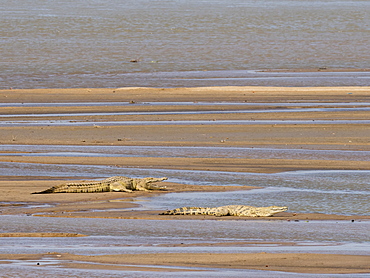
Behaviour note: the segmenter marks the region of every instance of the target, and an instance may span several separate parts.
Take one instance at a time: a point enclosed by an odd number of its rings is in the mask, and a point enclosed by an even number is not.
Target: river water
[[[305,221],[297,222],[275,221],[227,221],[177,220],[175,225],[168,225],[167,221],[158,220],[102,219],[84,219],[17,216],[0,216],[0,232],[59,232],[62,226],[66,232],[89,234],[89,237],[63,238],[0,238],[0,253],[5,254],[44,254],[48,252],[70,253],[84,255],[98,255],[121,254],[202,252],[232,253],[271,252],[285,253],[296,252],[333,253],[344,254],[369,255],[369,221],[358,222],[342,221]],[[46,260],[13,260],[9,265],[0,264],[0,269],[10,277],[158,277],[173,277],[173,273],[161,272],[99,270],[95,269],[66,269],[58,267],[60,262],[54,259]],[[367,274],[327,275],[288,273],[271,271],[235,270],[204,268],[195,266],[190,269],[199,271],[190,273],[182,272],[176,273],[175,277],[317,277],[368,277]],[[227,246],[218,245],[200,246],[196,244],[213,243],[229,243],[236,242],[241,244]],[[40,263],[44,267],[35,267],[36,263]],[[293,245],[284,245],[283,242],[289,242]],[[255,240],[254,244],[244,244]]]
[[[48,1],[38,0],[10,1],[0,0],[0,46],[1,50],[0,71],[0,88],[91,87],[151,86],[158,87],[233,85],[276,85],[280,86],[339,85],[370,85],[370,76],[369,72],[323,72],[318,69],[363,69],[370,65],[370,55],[368,49],[370,42],[370,2],[366,0],[233,0],[174,0],[170,1],[132,0],[123,1],[113,0],[52,0]],[[274,69],[314,69],[312,73],[259,72]]]

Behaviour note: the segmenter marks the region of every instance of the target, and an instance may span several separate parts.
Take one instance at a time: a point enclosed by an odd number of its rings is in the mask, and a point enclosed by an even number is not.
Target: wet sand
[[[0,237],[78,237],[87,236],[85,235],[79,234],[63,233],[0,233]]]
[[[221,108],[211,105],[206,106],[156,105],[150,106],[140,105],[149,102],[198,102],[291,103],[313,102],[346,103],[370,103],[370,87],[283,88],[249,87],[211,87],[206,88],[156,89],[143,88],[85,89],[0,90],[0,98],[3,103],[49,103],[90,102],[127,102],[126,106],[83,106],[78,108],[69,106],[47,107],[0,107],[1,115],[8,115],[0,121],[30,121],[28,114],[62,114],[55,116],[34,116],[31,120],[38,121],[47,119],[51,121],[65,120],[70,122],[83,121],[92,124],[87,126],[59,126],[52,123],[45,126],[23,126],[9,125],[0,127],[0,140],[1,144],[24,145],[42,144],[49,145],[170,146],[235,146],[289,148],[305,148],[315,150],[347,150],[370,151],[370,125],[361,123],[351,124],[334,123],[338,120],[370,120],[370,111],[304,112],[282,112],[239,114],[203,114],[122,115],[68,116],[69,113],[87,112],[92,113],[119,112],[156,112],[210,111]],[[30,194],[64,182],[60,177],[24,176],[10,176],[3,172],[0,178],[0,214],[5,215],[24,214],[51,217],[87,217],[131,219],[151,219],[169,221],[181,219],[195,219],[216,220],[211,216],[170,216],[158,215],[161,211],[130,210],[138,206],[135,202],[139,197],[153,197],[170,192],[217,191],[249,190],[256,187],[240,186],[203,186],[166,182],[160,183],[168,187],[168,191],[138,192],[130,193],[60,194],[34,195]],[[127,269],[126,264],[153,265],[190,266],[228,268],[244,268],[309,273],[369,273],[369,257],[332,254],[196,254],[184,253],[180,254],[147,254],[124,256],[79,256],[72,254],[62,254],[63,258],[75,261],[64,266],[74,268],[114,268],[107,263],[119,264],[118,268]],[[28,156],[11,156],[0,152],[0,162],[22,162],[43,165],[51,164],[70,165],[114,165],[118,167],[150,168],[156,167],[165,169],[268,173],[299,170],[370,170],[370,161],[353,160],[321,159],[226,158],[162,157],[98,157]],[[303,214],[290,211],[276,215],[268,220],[339,220],[370,219],[370,215]],[[264,120],[265,124],[239,126],[235,124],[202,125],[198,124],[178,125],[158,124],[161,121],[198,120],[216,121],[241,119],[253,121]],[[34,233],[29,234],[5,234],[1,236],[72,236],[67,233],[52,234]],[[138,121],[133,125],[106,126],[98,122]],[[276,120],[305,120],[313,123],[293,123],[271,124],[267,121]],[[22,259],[39,258],[39,255],[21,257],[17,255],[0,255],[2,259]],[[224,104],[221,109],[238,111],[239,106]],[[319,120],[332,120],[333,124],[315,124]],[[142,125],[141,121],[158,121],[151,125]],[[102,263],[98,266],[85,263],[93,261]],[[241,220],[236,217],[227,217],[222,220]],[[267,105],[264,109],[278,109]],[[292,109],[282,104],[279,108]]]
[[[93,102],[123,102],[129,104],[124,106],[88,106],[75,108],[66,106],[48,108],[42,107],[1,107],[2,114],[9,115],[1,120],[20,122],[31,119],[21,114],[41,114],[46,113],[61,114],[61,116],[31,117],[35,121],[45,120],[56,121],[62,119],[70,122],[71,126],[62,126],[51,123],[44,126],[1,126],[0,141],[4,144],[61,144],[84,145],[139,145],[154,146],[158,145],[181,146],[249,146],[253,147],[264,146],[283,147],[288,146],[298,148],[302,147],[326,149],[370,150],[368,136],[370,132],[369,124],[337,124],[335,120],[369,120],[368,111],[342,111],[327,113],[318,111],[303,113],[292,112],[229,114],[218,113],[212,114],[176,114],[176,112],[203,111],[218,109],[217,106],[193,106],[162,105],[144,106],[140,105],[149,102],[185,102],[189,103],[214,102],[226,102],[253,103],[264,102],[281,103],[308,102],[353,103],[370,102],[368,87],[279,88],[259,87],[211,87],[207,88],[159,89],[142,88],[96,89],[0,90],[0,100],[9,103],[37,103]],[[225,120],[249,120],[252,124],[241,127],[237,124],[200,124],[190,123],[184,126],[175,124],[180,120],[204,120],[214,122]],[[82,112],[132,112],[134,115],[120,115],[68,116],[73,111]],[[312,122],[303,124],[299,122],[275,124],[268,122],[276,119],[289,120],[304,120]],[[98,124],[105,121],[116,122],[134,121],[138,123],[127,125],[123,123],[113,126]],[[173,114],[149,115],[135,115],[135,112],[141,112],[173,112]],[[235,110],[241,108],[234,105],[223,105],[222,110]],[[317,120],[331,120],[334,124],[316,125]],[[84,122],[85,126],[72,126],[77,121]],[[141,121],[156,121],[150,125],[143,125]],[[253,121],[265,121],[265,124],[253,124]],[[170,121],[174,124],[163,124],[162,121]],[[282,104],[281,108],[291,109],[295,107],[286,107]],[[16,118],[8,114],[19,114]]]
[[[39,260],[38,267],[44,267],[42,260],[43,258],[54,259],[54,263],[60,260],[61,267],[85,269],[98,269],[142,271],[164,271],[168,272],[189,271],[200,271],[204,268],[211,268],[216,272],[217,268],[240,269],[250,269],[302,273],[341,274],[356,274],[369,272],[369,256],[322,254],[292,254],[288,253],[272,254],[261,252],[263,253],[241,254],[197,253],[190,253],[144,254],[90,256],[76,255],[65,253],[55,253],[36,255],[29,254],[17,255],[0,255],[0,261],[15,260],[35,261]],[[161,266],[171,266],[174,268],[161,268]]]

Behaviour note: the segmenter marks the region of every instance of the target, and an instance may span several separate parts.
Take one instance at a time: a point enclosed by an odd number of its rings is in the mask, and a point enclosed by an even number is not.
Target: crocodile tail
[[[181,208],[177,208],[172,210],[168,210],[164,212],[160,213],[160,215],[193,215],[202,214],[202,210],[203,211],[208,208],[198,207],[183,207]]]
[[[174,212],[174,210],[168,210],[166,211],[159,214],[160,215],[172,215]]]
[[[55,188],[53,187],[51,188],[50,188],[46,190],[38,192],[34,192],[30,194],[46,194],[55,193]]]

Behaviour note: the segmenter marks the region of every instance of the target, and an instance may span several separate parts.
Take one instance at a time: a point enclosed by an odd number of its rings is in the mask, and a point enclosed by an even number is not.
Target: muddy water
[[[164,105],[179,106],[190,105],[193,107],[208,105],[212,104],[217,106],[226,105],[251,106],[298,106],[309,107],[316,106],[320,107],[323,106],[336,107],[359,106],[370,106],[370,102],[347,102],[343,103],[327,102],[299,102],[295,101],[291,102],[280,102],[276,103],[270,102],[171,102],[155,102],[135,103],[135,106],[143,106]],[[132,106],[132,103],[126,102],[87,102],[68,102],[64,103],[60,102],[56,103],[10,103],[11,102],[4,103],[0,103],[0,107],[64,107],[79,106],[77,107],[86,106],[90,106],[94,107],[99,106]]]
[[[77,269],[64,269],[58,268],[58,265],[49,267],[35,268],[35,264],[38,262],[43,263],[43,261],[33,261],[27,262],[21,261],[17,261],[12,264],[2,266],[7,275],[17,277],[17,276],[29,278],[50,277],[62,277],[73,278],[77,276],[90,278],[113,277],[119,278],[124,277],[141,278],[146,277],[151,278],[174,277],[174,276],[183,278],[202,277],[218,277],[222,278],[227,277],[241,278],[246,276],[260,278],[280,278],[291,277],[308,278],[317,277],[317,274],[311,274],[289,273],[270,271],[269,272],[252,270],[235,270],[204,268],[190,268],[192,272],[187,272],[188,268],[184,268],[184,272],[180,271],[176,272],[163,272],[159,271],[155,272],[149,271],[125,271]],[[366,274],[352,274],[348,275],[342,274],[333,274],[327,275],[323,274],[319,277],[338,278],[365,278],[369,276]],[[45,264],[53,264],[53,261],[45,260]],[[163,267],[164,270],[169,267]]]
[[[370,194],[370,189],[368,181],[370,171],[303,171],[272,174],[259,174],[235,172],[203,171],[158,169],[152,168],[148,169],[126,168],[113,166],[48,164],[28,163],[0,163],[0,170],[10,176],[20,176],[67,177],[103,177],[119,175],[139,177],[152,176],[167,176],[173,182],[206,185],[238,185],[259,186],[264,188],[238,193],[178,193],[157,197],[143,203],[144,208],[164,209],[185,206],[216,206],[242,203],[257,206],[263,206],[267,203],[284,206],[288,204],[292,212],[313,212],[335,214],[358,215],[367,215],[370,210],[370,205],[368,201]]]
[[[370,84],[369,73],[358,72],[333,74],[322,72],[303,74],[255,72],[260,69],[308,69],[341,68],[360,69],[368,67],[370,60],[368,48],[369,42],[369,1],[326,0],[322,1],[312,0],[241,0],[133,1],[101,0],[72,2],[67,0],[9,2],[1,0],[0,23],[2,58],[0,74],[0,88],[40,88],[146,86],[162,87],[222,85],[276,85],[280,86],[359,85]]]
[[[89,235],[88,237],[64,238],[6,238],[0,238],[1,245],[0,249],[1,253],[43,253],[52,250],[59,252],[69,252],[77,254],[93,255],[131,253],[184,252],[211,252],[215,250],[222,252],[256,252],[256,250],[282,252],[289,251],[297,251],[301,249],[315,250],[321,253],[329,253],[335,251],[345,254],[363,254],[369,255],[369,221],[302,221],[298,222],[276,221],[212,221],[190,220],[176,220],[176,225],[168,225],[167,221],[158,220],[102,219],[94,219],[54,218],[30,216],[0,216],[1,225],[0,232],[26,232],[30,230],[34,232],[60,232],[79,233]],[[198,246],[195,244],[216,243],[227,243],[240,242],[237,246]],[[280,241],[280,243],[295,243],[291,246],[283,246],[273,241]],[[256,242],[251,245],[243,245],[242,242]]]
[[[0,162],[0,172],[6,176],[22,176],[61,177],[92,178],[118,175],[143,177],[148,176],[167,176],[171,181],[175,182],[208,185],[246,185],[263,187],[263,189],[249,191],[238,194],[223,193],[171,194],[159,197],[148,203],[144,201],[145,207],[161,209],[183,206],[213,206],[244,203],[251,205],[262,206],[267,203],[273,203],[279,205],[290,204],[290,209],[297,212],[313,212],[347,214],[368,214],[370,207],[368,200],[370,193],[368,179],[370,175],[368,171],[307,171],[273,174],[261,174],[208,171],[172,170],[153,166],[149,169],[127,168],[118,167],[113,165],[76,165]],[[369,151],[347,151],[325,150],[256,148],[236,147],[177,147],[159,146],[155,147],[135,146],[76,146],[0,145],[0,151],[3,155],[12,156],[107,157],[174,157],[213,158],[244,158],[257,159],[262,157],[268,159],[340,160],[363,161],[369,161]],[[32,118],[23,124],[42,125],[41,121],[34,121]],[[320,120],[314,122],[320,125]]]
[[[21,254],[27,253],[34,254],[52,252],[69,253],[87,255],[127,254],[181,252],[215,252],[219,253],[240,252],[246,253],[253,252],[303,252],[369,255],[370,248],[368,231],[370,227],[370,221],[355,222],[345,221],[305,221],[297,222],[275,221],[185,221],[177,220],[175,225],[168,225],[167,221],[143,220],[106,219],[84,219],[17,216],[0,216],[0,232],[58,232],[58,231],[87,234],[89,237],[67,238],[0,238],[0,253]],[[7,265],[1,265],[1,269],[5,270],[8,275],[14,273],[23,277],[38,277],[35,275],[50,275],[68,277],[73,274],[79,277],[95,277],[97,270],[79,270],[59,269],[56,261],[46,259],[39,261],[12,261]],[[190,273],[182,272],[176,273],[176,277],[242,277],[249,275],[256,277],[317,277],[317,275],[241,270],[224,270],[194,267],[189,269],[203,271]],[[106,275],[110,277],[121,277],[126,275],[133,277],[163,277],[174,277],[165,272],[156,273],[140,271],[140,275],[131,271],[121,271],[99,270],[100,275]],[[235,242],[240,244],[221,246],[198,246],[195,244],[230,243]],[[366,277],[362,275],[341,275],[337,277]],[[35,268],[36,263],[40,263],[43,268]],[[252,242],[256,243],[243,245],[243,242]],[[282,243],[291,243],[283,246]],[[338,275],[330,275],[331,278]]]
[[[266,201],[280,205],[290,204],[291,209],[300,212],[315,212],[349,214],[368,214],[370,207],[368,200],[370,189],[368,182],[369,171],[321,171],[268,174],[235,173],[231,172],[178,170],[162,169],[154,166],[149,169],[124,168],[111,165],[107,166],[99,165],[63,165],[28,163],[2,163],[0,165],[0,172],[7,176],[16,176],[69,177],[105,177],[111,175],[140,176],[167,176],[171,181],[198,184],[213,185],[246,185],[259,186],[265,188],[235,195],[231,194],[221,194],[221,200],[218,193],[189,195],[183,194],[171,194],[160,197],[153,202],[151,206],[162,209],[171,207],[192,205],[197,206],[205,205],[210,206],[225,205],[231,203],[247,203],[251,205],[263,205]],[[8,156],[32,156],[91,157],[159,157],[234,158],[298,159],[315,160],[336,160],[369,161],[369,151],[346,151],[324,150],[258,148],[232,147],[177,147],[159,146],[155,147],[135,146],[62,146],[14,145],[0,145],[0,152]],[[9,126],[22,125],[61,125],[63,121],[35,121],[32,116],[29,120],[19,123],[9,122]],[[269,122],[290,123],[292,121],[241,121],[245,124],[256,124]],[[198,121],[184,121],[164,122],[174,124],[193,124]],[[95,122],[83,123],[72,123],[65,121],[65,125],[90,125]],[[319,104],[323,106],[348,106],[348,103],[332,103],[331,105]],[[293,105],[299,105],[307,108],[318,103],[301,103]],[[316,121],[315,124],[319,125],[323,122],[333,123],[346,121]],[[224,121],[209,121],[208,124],[220,124]],[[312,121],[295,121],[301,123],[306,122],[312,124]],[[119,125],[124,122],[111,123]],[[353,124],[358,121],[347,121]],[[99,121],[99,126],[105,123]],[[262,109],[257,111],[266,112]]]
[[[158,146],[154,147],[150,146],[91,146],[69,145],[10,145],[4,144],[0,146],[0,152],[5,155],[22,156],[51,156],[74,157],[82,156],[91,157],[102,157],[106,156],[111,157],[188,157],[196,158],[198,157],[233,158],[257,158],[264,157],[268,159],[278,158],[283,159],[293,158],[300,159],[355,160],[370,161],[370,151],[352,151],[297,149],[291,148],[287,149],[279,148],[229,147],[230,146],[205,147],[195,146],[191,147],[181,146]]]

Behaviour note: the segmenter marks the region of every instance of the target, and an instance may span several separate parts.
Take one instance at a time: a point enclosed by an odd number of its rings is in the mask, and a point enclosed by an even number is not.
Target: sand
[[[46,117],[32,116],[35,121],[51,120],[84,121],[92,124],[71,126],[46,125],[30,126],[0,125],[0,140],[1,144],[24,145],[40,144],[49,145],[171,146],[234,146],[344,150],[370,150],[370,125],[359,122],[370,119],[369,111],[307,112],[288,112],[241,114],[224,113],[206,114],[175,114],[147,115],[143,112],[197,111],[201,110],[240,109],[238,105],[217,104],[191,107],[174,103],[186,101],[196,104],[203,102],[265,102],[264,109],[277,109],[276,103],[281,103],[280,108],[293,109],[283,103],[299,102],[350,103],[354,107],[360,102],[370,103],[370,87],[281,88],[267,87],[211,87],[203,88],[158,89],[150,88],[64,89],[7,90],[0,91],[1,103],[36,103],[35,107],[0,107],[1,114],[10,116],[0,118],[1,122],[29,120],[30,114],[54,113]],[[135,201],[140,197],[148,198],[172,192],[215,191],[228,191],[251,190],[251,186],[212,186],[188,185],[169,181],[160,183],[167,186],[167,191],[123,193],[71,194],[30,194],[64,182],[59,177],[11,176],[4,173],[0,177],[0,214],[5,215],[27,214],[36,217],[63,217],[139,219],[152,219],[170,222],[179,219],[195,219],[216,220],[211,216],[173,216],[159,215],[160,211],[129,210],[139,205]],[[90,268],[143,270],[145,265],[151,265],[150,271],[165,271],[159,266],[168,265],[177,267],[167,271],[183,271],[185,266],[270,270],[309,273],[370,273],[369,256],[326,254],[282,254],[278,253],[232,254],[211,253],[203,254],[182,253],[178,254],[141,254],[101,256],[80,256],[73,254],[15,255],[0,255],[0,260],[18,259],[27,260],[51,256],[74,261],[63,265],[70,268]],[[202,158],[186,157],[176,158],[164,157],[160,159],[153,157],[98,157],[24,156],[11,156],[4,152],[0,156],[0,162],[19,162],[51,164],[114,165],[118,167],[149,168],[153,166],[166,169],[268,173],[298,170],[370,170],[370,162],[358,160],[302,159]],[[289,211],[275,215],[268,220],[339,220],[370,219],[370,215],[355,215],[303,214]],[[216,120],[237,120],[266,121],[265,124],[240,126],[236,124],[211,125],[191,124],[180,126],[173,123],[187,120],[211,121]],[[86,102],[123,102],[128,105],[104,106],[94,106],[87,103],[78,108],[70,106],[40,107],[37,103]],[[2,237],[49,237],[84,236],[68,233],[33,233],[5,233]],[[86,113],[127,112],[141,112],[141,115],[112,115],[108,114],[71,116],[67,114],[82,112]],[[305,120],[313,123],[274,124],[273,120]],[[358,124],[338,123],[314,124],[319,121],[358,120]],[[98,124],[108,122],[133,121],[132,125],[112,125]],[[146,125],[142,123],[153,120],[167,122],[163,124]],[[140,105],[150,102],[170,102],[174,104],[158,104],[150,106]],[[125,211],[93,211],[103,209],[126,209]],[[241,220],[237,217],[228,217],[227,220]],[[71,178],[65,177],[68,181],[85,179]],[[260,106],[252,106],[247,109],[260,109]],[[99,262],[99,265],[92,265],[88,262]],[[46,203],[49,207],[37,207]]]
[[[153,254],[130,254],[91,256],[75,255],[67,253],[51,253],[47,254],[35,255],[30,254],[14,255],[0,255],[0,261],[19,260],[35,261],[34,265],[39,260],[38,267],[46,267],[41,260],[47,258],[56,260],[62,260],[61,266],[69,268],[92,269],[98,269],[142,271],[164,271],[168,272],[187,271],[195,271],[204,268],[215,268],[215,270],[224,268],[233,269],[248,269],[302,273],[341,274],[356,274],[369,272],[369,256],[321,254],[277,253],[279,254],[260,253],[242,254],[230,253],[226,255],[221,253],[175,253]],[[161,268],[161,266],[172,266],[175,268]]]

